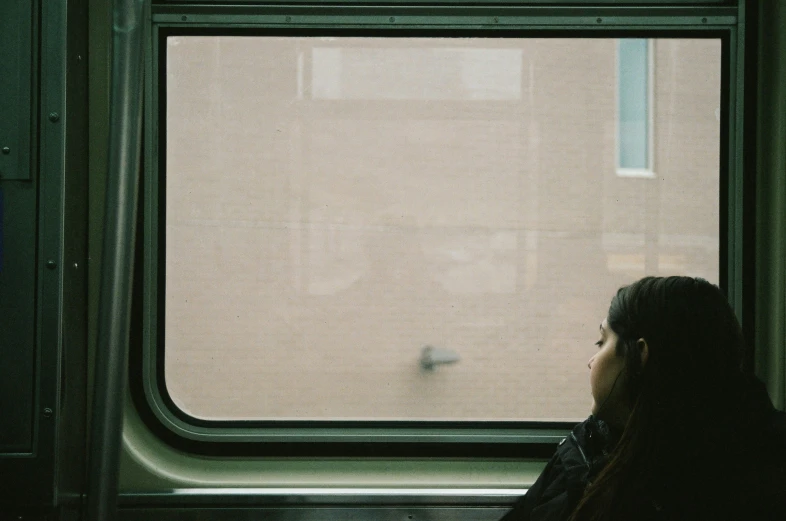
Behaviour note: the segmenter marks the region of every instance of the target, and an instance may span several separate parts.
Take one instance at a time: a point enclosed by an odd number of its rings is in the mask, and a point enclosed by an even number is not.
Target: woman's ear
[[[648,345],[645,339],[641,338],[637,341],[637,346],[639,350],[641,359],[641,367],[645,366],[648,359],[649,351]]]

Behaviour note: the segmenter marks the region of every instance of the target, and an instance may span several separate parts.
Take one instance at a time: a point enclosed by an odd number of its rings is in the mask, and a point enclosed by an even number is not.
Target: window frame
[[[571,423],[524,422],[374,421],[207,421],[193,418],[177,408],[167,394],[163,374],[163,271],[164,239],[158,224],[164,221],[165,114],[164,63],[167,35],[232,35],[236,34],[342,36],[473,36],[643,38],[676,37],[721,39],[720,226],[719,282],[739,318],[752,291],[743,286],[745,274],[753,267],[743,266],[744,249],[751,247],[743,217],[743,208],[744,25],[743,6],[597,7],[464,7],[460,5],[420,7],[339,5],[308,7],[295,4],[284,6],[170,4],[166,2],[150,6],[145,62],[144,163],[142,209],[142,285],[136,289],[141,302],[142,335],[130,354],[130,372],[142,377],[131,378],[131,394],[136,408],[149,428],[170,445],[195,453],[239,455],[260,454],[294,455],[457,456],[546,456],[569,431]]]

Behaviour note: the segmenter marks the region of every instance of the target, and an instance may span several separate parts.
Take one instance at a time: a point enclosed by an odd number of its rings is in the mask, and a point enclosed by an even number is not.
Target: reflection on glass
[[[416,48],[316,47],[312,49],[312,95],[314,99],[423,100],[515,100],[521,98],[522,50],[513,48],[475,48],[441,47],[431,48],[421,46]]]
[[[640,74],[657,79],[651,88],[655,177],[644,179],[618,177],[618,74],[620,42],[609,39],[425,39],[214,37],[169,37],[166,86],[165,375],[170,397],[187,413],[205,419],[572,419],[585,417],[591,404],[586,363],[593,351],[594,335],[616,288],[643,275],[683,273],[718,280],[719,156],[720,43],[716,40],[650,40],[654,70]],[[457,354],[459,361],[425,371],[420,363],[425,345]],[[638,167],[650,151],[633,147],[629,164]],[[641,139],[640,130],[623,133]]]

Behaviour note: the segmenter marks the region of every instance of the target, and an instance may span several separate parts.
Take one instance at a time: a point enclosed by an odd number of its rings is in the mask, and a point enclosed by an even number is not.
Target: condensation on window
[[[576,420],[587,416],[591,405],[587,365],[600,323],[617,288],[645,275],[687,274],[719,281],[719,126],[721,47],[719,40],[649,39],[652,55],[651,178],[618,177],[618,40],[611,39],[175,37],[167,39],[166,79],[165,252],[164,370],[167,389],[176,406],[201,419],[520,420]]]

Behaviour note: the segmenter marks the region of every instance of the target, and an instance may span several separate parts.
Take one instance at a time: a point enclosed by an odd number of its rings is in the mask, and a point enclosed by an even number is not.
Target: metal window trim
[[[755,255],[756,314],[748,314],[755,344],[758,348],[754,354],[753,365],[757,375],[765,382],[775,407],[786,411],[786,151],[782,145],[786,140],[786,128],[782,122],[786,100],[786,40],[781,28],[786,21],[786,11],[781,3],[759,3],[758,21],[759,25],[758,44],[755,49],[758,59],[756,135],[761,136],[757,143],[756,162],[758,167],[756,172],[755,219],[756,234]]]
[[[727,234],[726,283],[727,296],[742,327],[746,328],[747,324],[743,323],[745,302],[743,296],[743,283],[745,275],[744,254],[745,241],[743,220],[745,195],[743,178],[745,161],[743,148],[744,134],[745,32],[745,1],[740,2],[738,22],[729,32],[728,83],[729,81],[728,105],[726,111],[728,124],[727,131],[727,201],[723,207],[728,211],[725,229]],[[721,238],[725,231],[721,228]],[[756,174],[750,171],[749,175]]]
[[[511,4],[507,5],[448,5],[444,4],[418,5],[354,5],[347,3],[340,5],[303,5],[293,2],[260,5],[248,4],[210,4],[154,5],[150,16],[154,24],[171,24],[189,26],[196,24],[220,24],[225,26],[271,24],[293,27],[325,24],[332,27],[352,27],[372,25],[383,27],[440,27],[453,26],[460,27],[473,26],[525,28],[550,27],[616,27],[620,26],[649,27],[662,25],[671,27],[692,26],[732,26],[737,23],[738,9],[732,6],[658,5],[602,5],[584,6],[568,5],[556,6]]]
[[[568,31],[584,30],[605,31],[612,29],[623,31],[680,30],[694,31],[713,29],[724,29],[734,25],[737,19],[726,15],[704,17],[682,15],[678,17],[662,16],[607,16],[603,15],[546,17],[538,16],[518,16],[506,13],[474,13],[463,16],[454,16],[438,13],[412,13],[390,10],[375,14],[360,14],[353,16],[327,13],[323,14],[287,10],[280,13],[242,14],[215,14],[201,13],[189,15],[161,14],[153,16],[153,23],[191,29],[202,28],[265,28],[298,29],[302,28],[395,30],[410,29],[485,29],[494,30],[505,29],[535,31],[539,30]]]
[[[39,16],[40,24],[33,37],[37,42],[38,59],[33,74],[41,92],[33,93],[34,133],[31,160],[33,182],[37,184],[39,202],[37,211],[38,227],[36,249],[37,254],[36,277],[36,329],[32,459],[12,461],[19,464],[20,472],[9,474],[21,476],[12,488],[23,487],[19,494],[23,501],[51,502],[54,498],[55,465],[57,444],[57,423],[61,407],[61,376],[63,323],[62,319],[63,293],[65,176],[66,162],[66,135],[70,116],[67,111],[66,86],[67,72],[66,39],[67,6],[65,2],[41,2],[34,5],[34,17]]]
[[[714,6],[727,6],[735,8],[738,0],[342,0],[342,4],[350,6],[359,4],[363,6],[418,5],[426,4],[430,5],[443,4],[451,6],[476,5],[506,6],[519,7],[525,4],[532,8],[584,8],[590,6],[636,7],[634,8],[665,6],[683,6],[696,7],[705,9]],[[153,4],[157,7],[167,7],[173,4],[180,5],[185,4],[197,7],[203,6],[242,5],[251,5],[258,4],[260,0],[192,0],[188,2],[181,0],[153,0]],[[270,5],[314,4],[325,0],[273,0],[269,0],[264,3]]]
[[[485,444],[556,443],[567,434],[567,429],[540,429],[521,423],[511,428],[508,422],[504,429],[493,428],[493,422],[485,422],[485,428],[462,428],[455,425],[381,429],[369,426],[330,427],[331,421],[325,421],[325,427],[273,427],[274,422],[262,427],[251,422],[222,423],[191,418],[174,406],[159,383],[159,373],[163,372],[158,359],[159,323],[163,310],[159,310],[158,289],[161,278],[159,259],[160,237],[158,233],[160,187],[159,176],[163,155],[159,139],[163,118],[159,111],[163,103],[159,98],[160,43],[162,34],[172,30],[198,33],[202,31],[228,31],[245,28],[263,31],[270,29],[336,29],[350,32],[376,30],[389,31],[393,25],[386,14],[349,16],[336,14],[337,7],[324,8],[325,14],[304,14],[302,19],[280,14],[234,14],[230,12],[207,14],[208,8],[169,6],[167,11],[154,6],[147,39],[145,104],[144,263],[142,373],[143,402],[161,426],[181,439],[212,443],[262,442],[435,443],[481,443]],[[722,11],[722,15],[697,18],[673,15],[657,19],[634,16],[605,18],[601,25],[591,16],[561,18],[552,24],[545,23],[543,18],[518,18],[501,15],[490,25],[488,20],[478,16],[446,17],[439,14],[449,12],[453,8],[429,9],[429,15],[396,16],[395,28],[435,31],[455,29],[466,34],[481,30],[519,30],[564,36],[568,32],[581,32],[580,36],[611,37],[631,33],[650,38],[664,32],[676,31],[696,37],[721,37],[729,42],[729,122],[742,117],[742,70],[737,71],[744,49],[736,34],[745,23],[738,17],[737,8],[706,8],[707,13]],[[726,260],[728,265],[727,290],[735,311],[741,316],[742,253],[738,250],[741,243],[741,211],[734,208],[742,203],[741,195],[730,188],[741,186],[742,159],[740,126],[729,125],[727,165],[721,164],[721,180],[726,169],[731,194],[738,195],[729,201],[728,219],[720,224],[722,238],[728,229],[727,251],[721,253],[721,262]],[[612,11],[632,11],[628,8],[607,8]],[[438,22],[424,23],[436,16],[442,16]]]
[[[176,488],[159,491],[125,491],[119,495],[118,503],[123,506],[192,505],[276,505],[280,506],[349,505],[377,506],[382,505],[411,505],[472,506],[509,505],[527,492],[529,488],[449,488],[425,487],[415,488],[377,487],[323,487],[258,487],[210,488]]]

